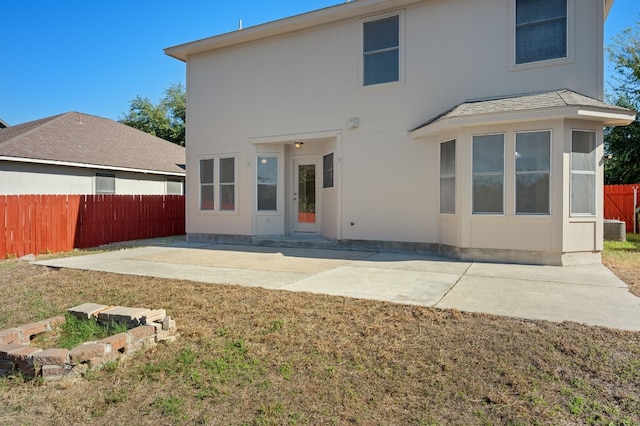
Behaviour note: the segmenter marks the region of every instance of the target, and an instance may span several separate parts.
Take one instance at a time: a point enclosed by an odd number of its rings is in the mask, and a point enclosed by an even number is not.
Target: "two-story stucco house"
[[[602,247],[603,125],[628,125],[636,113],[603,103],[603,26],[614,0],[358,0],[273,22],[168,48],[166,54],[186,62],[188,107],[187,140],[187,232],[190,240],[257,242],[264,238],[302,233],[316,234],[345,247],[424,250],[465,259],[566,265],[599,261]]]

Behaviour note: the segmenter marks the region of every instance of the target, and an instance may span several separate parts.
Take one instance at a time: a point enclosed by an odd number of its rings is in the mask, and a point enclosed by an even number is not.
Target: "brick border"
[[[108,323],[114,321],[128,327],[127,332],[117,334],[98,341],[86,342],[70,350],[58,348],[44,349],[30,346],[31,339],[38,334],[52,330],[59,325],[65,322],[65,316],[60,316],[0,331],[0,373],[7,373],[19,371],[28,376],[41,377],[45,380],[55,380],[78,377],[90,368],[100,368],[107,362],[116,360],[142,349],[154,346],[160,342],[171,343],[177,338],[177,329],[175,321],[169,317],[164,309],[154,310],[143,308],[131,308],[87,303],[66,310],[71,314],[82,319],[96,318],[99,322]]]

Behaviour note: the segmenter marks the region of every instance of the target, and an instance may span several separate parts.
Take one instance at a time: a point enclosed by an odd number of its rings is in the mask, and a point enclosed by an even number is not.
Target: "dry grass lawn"
[[[176,342],[137,354],[76,381],[45,383],[16,376],[0,378],[0,425],[130,424],[141,425],[205,424],[236,425],[359,425],[392,424],[425,425],[640,424],[640,334],[574,324],[531,321],[337,297],[70,270],[54,270],[15,261],[0,262],[0,330],[59,314],[69,307],[86,302],[164,308],[176,320],[181,336]],[[635,243],[620,256],[608,246],[604,261],[639,290],[640,247]]]

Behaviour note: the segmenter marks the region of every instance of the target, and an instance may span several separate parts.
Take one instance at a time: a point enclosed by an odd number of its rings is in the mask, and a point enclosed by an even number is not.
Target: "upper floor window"
[[[396,15],[376,20],[363,22],[363,85],[367,86],[400,81],[400,16]]]
[[[568,54],[567,49],[567,0],[515,0],[516,7],[515,44],[515,65],[555,59],[566,58]]]

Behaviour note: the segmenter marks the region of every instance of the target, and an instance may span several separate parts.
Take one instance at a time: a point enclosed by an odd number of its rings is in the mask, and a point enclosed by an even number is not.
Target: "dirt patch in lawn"
[[[0,379],[0,424],[161,424],[364,424],[640,424],[640,334],[574,324],[530,321],[388,303],[300,293],[71,270],[56,270],[12,261],[0,263],[0,286],[4,295],[0,311],[0,329],[60,314],[66,308],[89,300],[108,305],[147,306],[152,303],[167,309],[181,326],[181,338],[164,348],[134,355],[114,367],[93,373],[87,379],[70,383],[45,383],[14,377]]]

